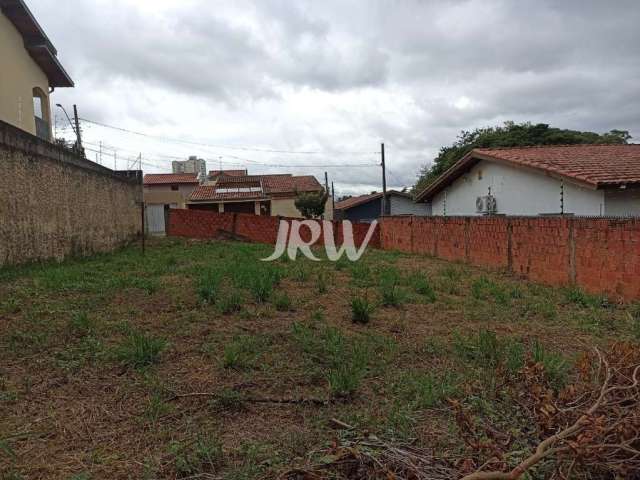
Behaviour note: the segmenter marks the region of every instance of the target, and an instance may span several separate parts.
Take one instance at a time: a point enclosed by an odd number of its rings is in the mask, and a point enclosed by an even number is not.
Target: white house
[[[451,167],[416,197],[417,202],[431,203],[432,215],[457,216],[496,214],[513,215],[548,215],[569,214],[587,216],[640,216],[640,144],[624,145],[581,145],[502,148],[481,148],[473,150]]]

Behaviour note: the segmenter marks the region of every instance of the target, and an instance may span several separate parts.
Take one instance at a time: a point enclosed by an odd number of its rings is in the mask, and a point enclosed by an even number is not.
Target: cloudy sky
[[[255,173],[288,171],[322,176],[325,169],[336,183],[337,193],[360,193],[380,189],[379,143],[386,145],[391,187],[412,186],[420,167],[431,160],[442,145],[451,144],[460,130],[499,124],[506,120],[542,122],[560,127],[604,132],[615,128],[626,129],[640,142],[640,4],[636,1],[536,1],[300,0],[27,0],[29,5],[57,48],[62,62],[76,82],[76,88],[56,90],[53,101],[67,105],[78,104],[81,118],[150,135],[146,137],[88,123],[82,125],[88,148],[96,150],[103,141],[102,162],[113,167],[114,148],[118,168],[126,168],[127,159],[142,154],[143,168],[149,172],[169,171],[171,159],[197,155],[208,160],[208,167],[246,168]],[[58,115],[58,135],[71,135],[65,118]]]

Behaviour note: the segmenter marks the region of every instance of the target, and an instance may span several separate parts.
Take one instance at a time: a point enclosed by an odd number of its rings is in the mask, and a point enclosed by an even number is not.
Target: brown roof
[[[322,187],[314,176],[293,176],[289,174],[282,174],[278,175],[249,175],[241,177],[222,177],[216,185],[202,186],[196,188],[189,198],[193,201],[215,201],[234,200],[263,199],[273,196],[293,195],[297,192],[321,191]]]
[[[145,174],[143,182],[146,185],[175,184],[198,184],[199,182],[196,174]]]
[[[262,192],[242,191],[225,191],[221,192],[217,191],[218,186],[210,185],[198,186],[190,195],[189,200],[194,201],[213,201],[236,200],[250,200],[263,199],[265,198]]]
[[[336,203],[334,208],[337,210],[346,210],[351,208],[368,202],[382,197],[382,192],[377,192],[375,193],[369,194],[352,197]],[[397,195],[402,196],[408,198],[412,198],[410,194],[404,192],[400,192],[395,190],[387,190],[387,196],[392,195]]]
[[[481,160],[495,161],[509,164],[518,167],[530,168],[595,189],[616,185],[640,183],[640,144],[631,144],[627,145],[576,145],[492,148],[478,148],[473,150],[446,171],[416,197],[416,201],[423,201],[432,197],[466,172]]]
[[[214,178],[220,176],[233,176],[231,177],[246,176],[247,174],[247,170],[214,170],[209,172],[209,177]]]
[[[270,175],[265,175],[263,178],[263,185],[266,193],[275,194],[292,194],[296,192],[316,192],[321,191],[323,187],[314,176],[292,176]]]

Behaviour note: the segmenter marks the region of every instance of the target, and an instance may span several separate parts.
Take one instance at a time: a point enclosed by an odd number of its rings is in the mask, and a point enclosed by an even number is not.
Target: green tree
[[[462,131],[455,142],[451,145],[442,147],[432,164],[423,166],[418,176],[417,182],[413,189],[413,193],[419,193],[456,162],[462,158],[474,148],[509,147],[543,145],[596,144],[626,144],[631,138],[628,131],[622,130],[612,130],[608,133],[600,134],[592,132],[585,132],[551,127],[547,124],[540,124],[505,122],[503,126],[478,128],[472,131]]]
[[[319,192],[312,192],[298,193],[296,197],[295,204],[296,207],[306,219],[321,217],[324,213],[326,203],[329,197],[327,192],[323,189]]]

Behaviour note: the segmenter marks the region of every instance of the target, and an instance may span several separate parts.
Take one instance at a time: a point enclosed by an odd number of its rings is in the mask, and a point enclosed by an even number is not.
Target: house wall
[[[271,216],[280,216],[296,218],[302,218],[301,214],[295,205],[295,197],[289,198],[271,198]],[[333,218],[332,202],[330,196],[325,205],[325,219],[332,220]]]
[[[420,216],[426,216],[431,214],[431,205],[423,203],[415,203],[412,199],[396,195],[390,195],[390,215],[401,215],[410,214]]]
[[[498,214],[515,215],[532,215],[561,213],[561,180],[533,171],[493,162],[481,161],[468,172],[456,180],[443,191],[434,196],[432,203],[432,214],[438,216],[476,216],[476,198],[487,195],[491,187],[491,194],[496,197]],[[579,215],[603,215],[605,211],[605,200],[603,191],[586,188],[564,181],[564,213]]]
[[[377,198],[370,201],[350,208],[343,211],[343,219],[353,222],[371,222],[379,218],[381,213],[381,198]]]
[[[605,215],[610,216],[640,216],[640,188],[628,188],[623,190],[619,189],[608,189],[604,191],[605,203]]]
[[[6,16],[0,13],[0,120],[7,122],[32,134],[36,135],[33,100],[33,88],[38,87],[46,97],[43,107],[47,119],[51,119],[48,94],[49,90],[49,84],[46,76],[28,53],[24,46],[23,38]]]
[[[161,185],[148,185],[144,186],[144,201],[148,204],[158,204],[175,205],[175,208],[186,208],[186,203],[188,198],[197,186],[193,184],[179,184],[178,191],[173,191],[170,184],[163,184]]]
[[[112,250],[136,238],[142,232],[142,172],[114,172],[40,139],[6,123],[0,121],[0,164],[3,170],[0,179],[0,265],[16,264],[53,258],[60,259],[70,255],[82,255]]]

